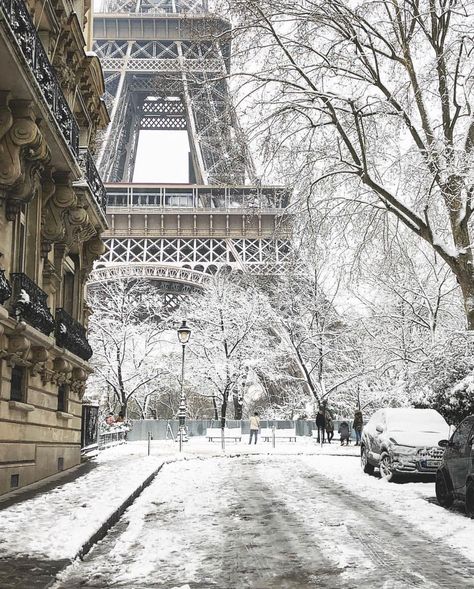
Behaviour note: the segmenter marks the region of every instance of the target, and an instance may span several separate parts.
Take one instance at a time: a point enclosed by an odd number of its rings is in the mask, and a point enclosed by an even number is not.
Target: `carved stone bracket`
[[[36,346],[31,349],[31,360],[30,373],[34,376],[40,374],[42,375],[46,369],[46,365],[48,361],[49,357],[48,350],[44,347],[40,346]]]
[[[49,149],[37,124],[33,110],[31,101],[23,100],[9,100],[9,92],[0,92],[0,185],[6,196],[6,215],[8,220],[13,220],[22,204],[29,202],[35,197],[39,184],[39,175],[43,166],[50,158]]]
[[[53,372],[54,374],[51,381],[59,385],[60,384],[67,383],[70,379],[70,375],[73,369],[72,364],[67,360],[61,357],[56,357],[53,362]]]
[[[81,401],[85,391],[86,380],[88,376],[85,370],[78,367],[74,367],[72,374],[71,384],[71,388],[78,396]]]
[[[107,248],[103,241],[101,239],[99,235],[96,235],[84,243],[83,252],[82,266],[83,280],[86,281],[89,275],[92,270],[94,261],[100,258],[105,252]]]
[[[76,206],[77,198],[71,183],[70,175],[66,173],[57,173],[53,175],[49,175],[51,181],[50,188],[43,196],[42,237],[43,244],[42,250],[47,253],[51,248],[51,244],[58,242],[64,239],[66,234],[66,218],[68,210]]]
[[[15,365],[30,366],[30,356],[31,342],[26,336],[20,333],[16,333],[8,337],[7,358],[7,362],[10,366]]]

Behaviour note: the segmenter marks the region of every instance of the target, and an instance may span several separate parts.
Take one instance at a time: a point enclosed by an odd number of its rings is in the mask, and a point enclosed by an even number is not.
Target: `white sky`
[[[156,183],[189,183],[188,164],[189,143],[187,131],[140,131],[133,182]]]

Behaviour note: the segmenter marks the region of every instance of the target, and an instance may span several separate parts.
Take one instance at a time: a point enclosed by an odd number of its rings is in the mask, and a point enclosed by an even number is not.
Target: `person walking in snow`
[[[323,444],[325,441],[325,428],[326,422],[324,412],[322,408],[320,408],[316,417],[316,424],[318,433],[317,442],[320,443],[321,439]]]
[[[340,438],[341,446],[345,444],[344,443],[345,441],[347,447],[349,443],[350,434],[349,425],[346,421],[342,421],[339,426],[338,431],[339,435],[340,433]]]
[[[257,442],[258,433],[260,426],[260,420],[258,412],[255,412],[253,416],[250,417],[250,431],[249,446],[252,442],[252,438],[255,437],[255,445]]]
[[[327,435],[327,440],[330,444],[334,436],[334,427],[333,420],[330,413],[326,410],[325,417],[325,428]]]
[[[360,409],[357,409],[355,412],[353,422],[353,429],[355,430],[356,438],[356,447],[360,444],[363,426],[363,417],[362,413]]]

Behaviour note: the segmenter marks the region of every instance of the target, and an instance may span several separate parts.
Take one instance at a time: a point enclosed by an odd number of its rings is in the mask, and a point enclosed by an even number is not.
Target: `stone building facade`
[[[84,285],[95,259],[105,252],[101,236],[106,227],[105,209],[106,192],[92,160],[97,132],[109,123],[107,110],[103,101],[104,82],[99,59],[90,50],[91,0],[0,0],[0,494],[49,476],[80,463],[81,398],[90,368],[88,362],[92,352],[86,338],[87,308],[84,301]]]

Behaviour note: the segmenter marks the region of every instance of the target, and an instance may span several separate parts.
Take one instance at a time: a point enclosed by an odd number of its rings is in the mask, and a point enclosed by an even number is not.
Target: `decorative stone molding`
[[[10,94],[8,91],[0,91],[0,142],[13,125],[13,116],[11,110],[8,105]]]
[[[84,243],[83,252],[83,265],[82,263],[83,280],[85,281],[89,275],[92,270],[94,261],[100,258],[105,252],[107,248],[102,240],[99,235],[95,235],[95,236]]]
[[[8,337],[7,358],[7,363],[11,366],[15,365],[30,366],[30,357],[31,341],[24,335],[17,333],[15,333]]]
[[[46,368],[46,363],[48,362],[49,356],[48,350],[44,347],[40,346],[36,346],[31,349],[31,361],[30,372],[33,377],[39,374],[43,374]]]
[[[71,390],[77,394],[81,401],[85,391],[86,381],[88,376],[87,372],[83,369],[78,367],[73,368],[72,376],[71,385]]]
[[[70,175],[66,173],[58,173],[51,176],[51,181],[54,187],[51,191],[51,184],[48,184],[49,190],[43,197],[42,234],[42,239],[44,243],[43,250],[47,251],[51,249],[51,244],[58,242],[64,239],[66,234],[66,217],[70,209],[76,206],[77,202],[77,198],[72,186]]]
[[[67,374],[71,373],[73,369],[72,365],[69,361],[62,357],[56,357],[53,362],[53,370],[61,374]]]
[[[8,220],[13,220],[21,204],[31,201],[35,196],[39,183],[38,175],[43,164],[49,160],[49,150],[35,119],[31,101],[23,100],[9,100],[8,92],[0,92],[0,187],[5,191],[7,199],[6,210]]]
[[[73,419],[71,418],[75,417],[71,414],[66,412],[60,411],[56,411],[56,413],[57,417],[63,420],[68,421]]]
[[[10,400],[8,404],[9,404],[9,408],[27,413],[31,412],[35,410],[34,406],[23,402]]]

